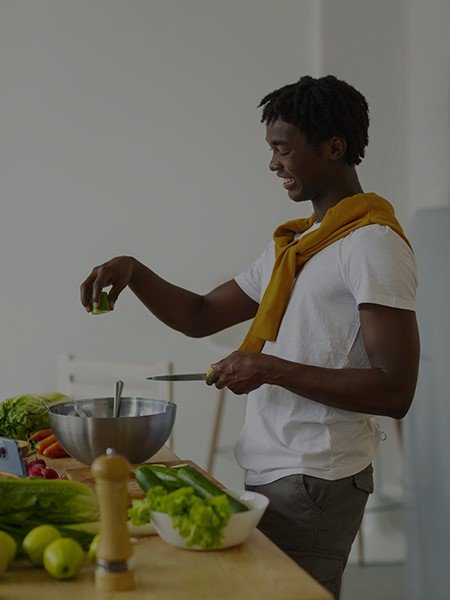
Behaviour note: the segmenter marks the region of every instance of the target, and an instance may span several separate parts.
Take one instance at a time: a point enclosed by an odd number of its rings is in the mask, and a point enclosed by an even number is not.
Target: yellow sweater
[[[261,300],[257,313],[247,334],[239,349],[249,351],[260,352],[266,341],[274,341],[277,336],[280,324],[287,306],[295,279],[304,264],[313,256],[329,245],[346,236],[357,229],[373,224],[388,226],[410,245],[395,215],[393,207],[388,201],[374,193],[360,193],[344,199],[328,210],[319,228],[302,236],[299,240],[294,240],[295,234],[306,232],[316,220],[315,212],[308,218],[292,220],[278,227],[274,233],[275,251],[276,257],[270,281]]]

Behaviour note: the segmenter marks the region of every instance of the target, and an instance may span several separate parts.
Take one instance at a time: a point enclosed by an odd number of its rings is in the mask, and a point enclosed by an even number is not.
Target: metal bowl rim
[[[122,397],[121,400],[141,400],[162,403],[166,408],[160,412],[146,415],[142,415],[130,416],[132,415],[118,417],[120,420],[140,418],[155,416],[168,413],[169,412],[176,412],[177,404],[171,401],[160,400],[152,398],[146,398],[134,396]],[[68,415],[68,414],[53,412],[53,408],[67,404],[73,404],[76,402],[90,402],[104,400],[113,401],[113,397],[107,396],[109,397],[87,398],[64,400],[52,403],[53,404],[47,406],[47,410],[51,415],[53,417],[72,417],[75,415]],[[110,417],[98,417],[86,416],[82,419],[106,419],[115,420],[118,418]],[[78,419],[81,417],[76,417],[74,418]]]

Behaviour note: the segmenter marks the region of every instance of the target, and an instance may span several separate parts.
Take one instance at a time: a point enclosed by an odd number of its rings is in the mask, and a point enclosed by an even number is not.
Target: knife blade
[[[147,377],[146,380],[165,381],[205,381],[207,374],[205,373],[189,373],[187,374],[183,374],[163,375]]]

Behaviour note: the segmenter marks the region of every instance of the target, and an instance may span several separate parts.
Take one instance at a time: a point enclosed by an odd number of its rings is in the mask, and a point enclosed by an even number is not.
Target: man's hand
[[[91,312],[93,305],[99,305],[102,288],[112,285],[108,298],[111,311],[119,295],[130,282],[132,278],[136,260],[128,256],[121,256],[112,259],[101,265],[94,268],[91,273],[82,284],[80,290],[81,301],[87,312]]]
[[[214,385],[219,389],[226,387],[237,395],[246,394],[258,388],[266,382],[272,369],[272,365],[274,357],[260,353],[239,351],[235,351],[225,358],[218,362],[212,365],[213,371],[206,379],[207,385]]]

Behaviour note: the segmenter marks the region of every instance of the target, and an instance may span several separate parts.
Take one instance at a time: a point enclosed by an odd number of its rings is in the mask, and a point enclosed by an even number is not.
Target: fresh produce
[[[110,312],[110,308],[108,296],[107,292],[103,291],[101,293],[99,306],[97,307],[92,306],[92,309],[91,314],[95,315],[102,314],[109,312]]]
[[[7,549],[1,546],[0,547],[0,577],[4,574],[8,567],[9,562],[8,561],[8,554]]]
[[[135,478],[138,484],[144,492],[148,492],[150,490],[155,487],[161,486],[164,488],[166,487],[164,483],[159,478],[149,465],[142,465],[136,469],[135,474]]]
[[[20,544],[28,532],[36,526],[44,524],[56,526],[62,535],[69,535],[77,539],[87,549],[93,537],[98,533],[98,528],[94,533],[85,526],[98,522],[99,512],[97,499],[93,490],[81,483],[63,479],[30,478],[17,479],[5,478],[0,478],[0,530],[6,531]]]
[[[30,442],[36,442],[41,440],[53,434],[53,433],[52,429],[48,428],[45,429],[42,429],[36,432],[28,438],[29,443]]]
[[[55,540],[61,537],[61,535],[57,528],[51,525],[45,524],[33,528],[25,537],[22,544],[22,547],[28,557],[33,564],[37,566],[43,566],[43,558],[46,547]]]
[[[30,461],[25,461],[25,463],[27,466],[27,468],[32,468],[35,466],[42,465],[40,466],[46,467],[46,463],[44,459],[34,459]]]
[[[53,433],[41,440],[36,446],[36,451],[41,454],[43,454],[47,447],[48,447],[57,441],[56,437]]]
[[[17,550],[17,544],[13,537],[12,537],[4,531],[0,531],[0,546],[7,557],[7,567],[14,560]]]
[[[43,556],[43,563],[45,568],[48,573],[57,579],[68,579],[74,577],[82,568],[84,560],[84,555],[82,547],[74,540],[70,538],[61,538],[52,542],[45,548]]]
[[[47,405],[63,399],[67,397],[61,394],[49,394],[41,396],[29,394],[21,396],[10,398],[0,403],[0,436],[21,440],[26,440],[35,432],[50,427],[47,411],[41,401],[42,397]]]
[[[58,441],[54,442],[45,448],[43,452],[43,455],[48,458],[58,458],[66,456],[68,456],[68,454]]]
[[[230,518],[232,513],[229,502],[225,494],[204,498],[197,496],[192,487],[185,486],[173,491],[169,491],[161,486],[157,486],[148,490],[145,500],[133,500],[132,505],[129,511],[129,516],[133,525],[142,525],[148,523],[151,518],[151,511],[157,511],[166,513],[172,517],[173,526],[185,540],[188,547],[199,546],[204,549],[218,548],[223,538],[223,531]]]
[[[249,511],[248,507],[215,485],[215,484],[193,468],[187,466],[177,470],[177,476],[184,484],[192,487],[198,495],[204,498],[213,498],[213,497],[225,495],[229,502],[231,510],[234,513]]]
[[[98,533],[93,539],[90,545],[88,552],[88,558],[91,563],[96,563],[97,551],[100,535]]]
[[[58,474],[54,469],[47,467],[45,460],[41,459],[36,459],[29,462],[25,461],[24,462],[27,472],[27,476],[32,477],[38,477],[46,479],[55,479],[60,478]]]
[[[171,468],[164,465],[149,465],[137,468],[144,468],[149,469],[156,475],[160,482],[168,488],[176,489],[184,485],[183,481],[181,481],[177,475],[176,471]]]

